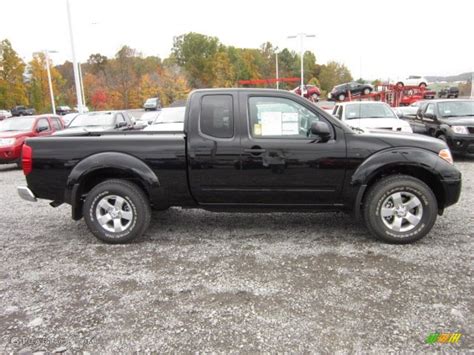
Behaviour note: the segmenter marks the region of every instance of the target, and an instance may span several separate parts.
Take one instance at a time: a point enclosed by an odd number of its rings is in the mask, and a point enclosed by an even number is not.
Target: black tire
[[[345,95],[343,94],[339,94],[338,97],[339,102],[340,101],[344,101],[345,97]]]
[[[370,94],[371,90],[372,89],[366,88],[363,90],[363,94],[366,95]]]
[[[388,243],[399,244],[405,244],[414,242],[424,237],[432,228],[436,220],[438,211],[438,207],[436,198],[432,190],[422,181],[416,178],[405,175],[392,175],[379,181],[370,188],[364,201],[364,217],[365,223],[370,232],[378,239]],[[386,217],[382,217],[382,209],[396,211],[397,208],[388,204],[383,205],[386,201],[390,202],[391,197],[397,194],[399,192],[403,202],[403,195],[411,195],[411,199],[415,196],[419,204],[418,206],[408,210],[404,217],[396,216]],[[388,226],[392,220],[395,225],[395,218],[402,219],[401,227],[407,229],[404,231],[396,231]],[[412,217],[418,215],[416,218],[418,222],[414,225],[404,218],[407,216]],[[405,200],[406,203],[412,200]]]
[[[83,206],[83,216],[90,231],[99,239],[107,243],[115,244],[126,243],[141,236],[149,226],[151,215],[151,209],[148,199],[142,189],[133,183],[125,180],[113,179],[102,182],[97,185],[88,193]],[[105,200],[111,201],[115,200],[110,196],[116,196],[121,197],[124,201],[122,207],[108,213],[98,205]],[[116,215],[120,210],[120,217],[116,217],[108,222],[112,224],[105,227],[102,226],[97,219],[98,214],[102,213],[110,215],[113,211]],[[127,227],[120,231],[116,232],[104,228],[114,228],[116,218],[121,224],[126,222]],[[122,218],[122,213],[131,213],[131,219]]]

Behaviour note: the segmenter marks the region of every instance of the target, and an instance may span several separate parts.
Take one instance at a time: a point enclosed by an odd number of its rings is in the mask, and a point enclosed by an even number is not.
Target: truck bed
[[[138,159],[149,167],[154,174],[159,177],[160,190],[153,193],[158,194],[163,193],[160,197],[164,204],[173,203],[173,199],[187,200],[191,199],[188,191],[186,164],[186,140],[183,132],[86,132],[79,135],[54,136],[45,138],[35,138],[27,140],[27,145],[31,147],[33,152],[33,170],[27,177],[28,185],[34,190],[37,197],[60,202],[68,202],[67,190],[72,188],[71,174],[74,169],[79,169],[78,164],[88,158],[95,160],[94,169],[109,170],[113,177],[113,168],[118,161],[126,166],[131,165],[126,163],[127,157]],[[172,196],[164,191],[173,191]],[[131,172],[137,168],[129,166]]]

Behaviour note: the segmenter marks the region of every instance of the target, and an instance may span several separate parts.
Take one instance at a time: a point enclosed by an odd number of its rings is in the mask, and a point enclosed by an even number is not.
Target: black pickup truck
[[[183,132],[83,132],[75,135],[28,139],[23,149],[22,164],[28,185],[18,188],[19,195],[32,202],[38,198],[51,200],[52,207],[68,202],[72,207],[72,218],[77,220],[83,217],[92,233],[101,240],[112,243],[127,242],[143,234],[149,225],[152,209],[163,210],[173,206],[221,211],[348,211],[358,218],[363,218],[370,232],[379,239],[394,243],[408,243],[420,239],[430,231],[438,215],[460,198],[461,174],[454,166],[449,149],[444,141],[426,136],[398,133],[358,133],[305,99],[289,92],[257,89],[210,89],[193,91],[188,98]]]

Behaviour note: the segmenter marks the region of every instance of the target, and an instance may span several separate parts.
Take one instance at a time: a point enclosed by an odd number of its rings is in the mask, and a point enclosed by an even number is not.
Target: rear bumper
[[[37,202],[37,198],[29,188],[25,186],[18,186],[17,189],[17,191],[20,197],[25,200],[31,202]]]

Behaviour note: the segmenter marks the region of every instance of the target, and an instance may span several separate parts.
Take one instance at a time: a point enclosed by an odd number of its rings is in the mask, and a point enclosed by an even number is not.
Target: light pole
[[[301,67],[300,71],[301,75],[301,84],[300,88],[301,96],[304,96],[304,45],[304,38],[312,38],[316,37],[316,36],[312,34],[301,33],[292,36],[288,36],[288,39],[294,39],[299,37],[300,39],[300,51]]]
[[[470,98],[473,99],[474,99],[474,71],[471,76],[471,93]]]
[[[279,74],[278,59],[278,55],[280,52],[279,48],[277,47],[276,46],[274,53],[275,51],[275,55],[276,73],[276,89],[279,90]]]
[[[57,51],[44,50],[46,65],[48,80],[49,89],[53,115],[56,115],[56,111],[55,104],[53,89],[52,82],[51,74],[50,70],[49,53],[57,53]]]
[[[83,108],[82,95],[81,91],[79,73],[78,68],[78,64],[76,60],[75,51],[73,32],[69,0],[66,0],[69,29],[70,38],[73,64],[74,76],[76,92],[77,102],[77,106],[79,113],[83,113]]]
[[[81,92],[82,97],[82,101],[84,105],[84,106],[88,106],[86,104],[84,88],[83,81],[82,69],[82,65],[79,61],[78,66],[79,76],[80,80]]]

